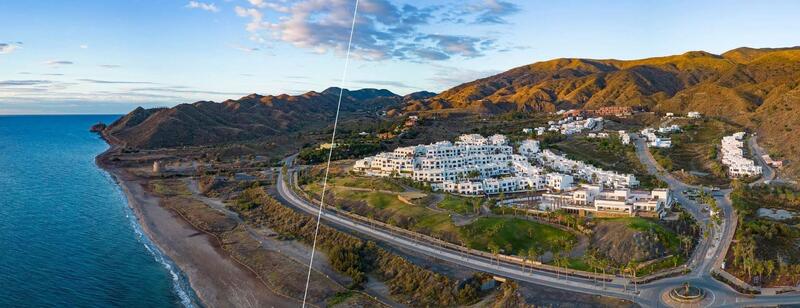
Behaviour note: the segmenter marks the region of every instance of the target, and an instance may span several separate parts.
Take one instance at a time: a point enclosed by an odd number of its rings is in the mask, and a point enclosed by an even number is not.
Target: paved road
[[[693,271],[687,275],[655,281],[646,285],[640,296],[651,300],[650,304],[665,305],[660,299],[658,290],[663,290],[678,286],[687,281],[694,285],[706,289],[712,297],[712,301],[710,305],[715,307],[784,304],[793,303],[800,303],[800,294],[796,293],[772,296],[761,295],[752,297],[745,296],[735,291],[725,284],[716,280],[711,276],[711,272],[720,268],[728,248],[733,238],[738,220],[730,199],[731,189],[725,189],[714,195],[723,216],[722,225],[712,224],[708,238],[702,240],[699,244],[689,265]],[[686,197],[684,193],[690,189],[703,189],[709,193],[714,193],[706,188],[686,184],[678,180],[660,167],[651,154],[643,139],[635,137],[636,153],[640,160],[647,168],[649,172],[668,184],[679,202],[693,215],[698,222],[702,222],[701,227],[706,228],[706,224],[709,220],[709,214],[703,210],[701,205]],[[765,165],[765,177],[773,173],[769,167]]]
[[[710,277],[711,269],[718,267],[724,255],[724,250],[719,248],[732,239],[735,219],[727,191],[717,200],[725,216],[724,225],[711,230],[709,238],[699,244],[689,266],[693,270],[687,275],[662,279],[639,286],[637,292],[633,292],[626,279],[620,278],[601,286],[590,279],[586,279],[571,277],[567,279],[559,278],[553,273],[537,270],[523,269],[517,265],[501,263],[478,256],[440,247],[430,243],[402,236],[340,216],[328,211],[323,211],[322,219],[331,224],[380,240],[389,244],[477,270],[518,280],[571,291],[614,297],[633,301],[645,307],[668,306],[661,299],[661,293],[686,282],[707,289],[712,300],[709,306],[720,307],[733,307],[753,305],[800,304],[800,294],[795,293],[771,296],[763,296],[747,297],[736,292],[728,286]],[[683,183],[666,173],[659,173],[657,164],[644,146],[644,143],[637,139],[637,154],[653,173],[670,185],[679,201],[700,221],[708,221],[708,215],[681,193],[693,187]],[[277,191],[280,199],[286,204],[315,216],[318,214],[319,204],[312,204],[296,195],[282,172],[278,179]],[[294,168],[291,167],[294,157],[290,157],[285,160],[289,179],[293,178]]]
[[[747,143],[750,150],[751,155],[754,156],[754,160],[762,167],[762,177],[758,180],[751,184],[759,184],[775,180],[777,174],[764,160],[761,155],[765,155],[765,151],[757,143],[757,135],[751,135]]]
[[[544,271],[534,270],[532,274],[530,268],[524,270],[518,265],[501,263],[478,256],[469,255],[462,252],[445,248],[429,243],[399,235],[337,215],[324,209],[321,219],[336,225],[406,249],[478,270],[518,280],[569,290],[592,294],[602,295],[626,299],[639,300],[631,291],[625,291],[627,279],[620,279],[605,284],[605,290],[601,283],[595,284],[593,280],[574,277],[564,279],[562,274],[559,279],[556,274]],[[284,174],[279,174],[277,190],[279,196],[285,203],[312,215],[317,216],[319,209],[319,204],[312,204],[297,195],[291,188]],[[288,168],[288,178],[292,179],[293,168]],[[286,160],[289,164],[292,160],[291,158]]]

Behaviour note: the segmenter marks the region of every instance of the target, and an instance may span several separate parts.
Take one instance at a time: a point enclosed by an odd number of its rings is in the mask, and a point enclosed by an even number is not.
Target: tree
[[[498,245],[493,242],[492,242],[487,245],[493,256],[496,258],[499,266],[499,251],[500,249]]]
[[[772,276],[773,271],[774,273],[775,268],[775,264],[773,260],[767,260],[765,264],[765,269],[768,277]]]
[[[637,285],[636,281],[638,268],[638,262],[637,262],[633,260],[629,261],[627,265],[628,269],[632,272],[634,288],[634,292],[637,292]]]
[[[535,248],[532,247],[527,250],[527,255],[530,260],[535,260],[539,257],[538,252],[536,248]],[[531,264],[531,272],[533,272],[533,267]]]

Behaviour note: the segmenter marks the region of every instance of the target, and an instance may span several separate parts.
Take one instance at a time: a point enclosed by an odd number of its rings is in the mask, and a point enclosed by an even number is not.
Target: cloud
[[[102,64],[98,66],[100,67],[110,69],[118,68],[122,66],[114,64]]]
[[[420,7],[408,4],[396,5],[388,0],[360,0],[352,46],[352,53],[355,58],[367,60],[379,60],[394,59],[418,61],[433,60],[445,60],[455,57],[471,58],[481,56],[487,51],[496,47],[493,40],[477,36],[439,34],[429,33],[421,29],[426,25],[447,20],[444,16],[450,14],[455,4],[451,6],[439,5]],[[296,47],[310,50],[317,53],[333,52],[342,55],[346,50],[351,28],[354,8],[354,0],[307,0],[272,2],[264,0],[249,0],[251,7],[236,6],[235,11],[238,16],[249,19],[245,29],[251,33],[251,39],[258,42],[266,42],[268,38],[288,43]],[[489,23],[492,18],[499,22],[502,17],[519,10],[516,5],[501,1],[487,1],[462,10],[457,14],[476,16],[481,16],[482,23]],[[272,14],[264,14],[264,9],[271,10]]]
[[[273,10],[277,12],[286,13],[290,12],[289,11],[289,7],[277,3],[261,0],[248,0],[249,3],[253,6],[259,8],[268,8]]]
[[[52,83],[52,81],[46,80],[3,80],[5,81],[0,81],[0,87],[6,87],[27,86],[48,85]]]
[[[71,61],[59,60],[50,60],[43,63],[46,64],[46,65],[55,67],[65,65],[71,65],[75,63]]]
[[[214,3],[207,3],[196,1],[189,1],[187,5],[185,6],[188,8],[195,9],[199,9],[212,12],[219,12],[219,10]]]
[[[87,49],[90,47],[86,44],[82,44],[78,46],[80,47],[79,48],[83,49]]]
[[[249,93],[231,92],[212,91],[206,90],[198,90],[192,89],[188,87],[182,86],[166,86],[164,87],[153,87],[135,88],[128,90],[134,92],[144,92],[167,93],[194,94],[222,95],[243,96]]]
[[[451,88],[460,84],[500,73],[502,71],[496,70],[476,70],[450,66],[438,65],[434,65],[435,70],[433,77],[428,78],[443,89]]]
[[[16,44],[12,43],[0,43],[0,54],[9,54],[13,52],[18,49],[21,49],[21,42],[17,42]]]
[[[474,10],[479,13],[475,20],[475,23],[492,24],[504,24],[508,23],[505,18],[506,17],[520,11],[520,9],[518,5],[514,3],[498,0],[485,0],[483,4],[473,6]]]
[[[143,81],[112,81],[108,80],[86,79],[78,79],[78,81],[80,81],[97,84],[156,84],[158,83]]]
[[[238,45],[231,45],[232,48],[248,53],[254,52],[260,50],[259,48],[255,47],[249,47]]]
[[[365,84],[381,86],[387,86],[399,88],[412,89],[420,89],[419,87],[411,86],[402,82],[397,81],[375,80],[355,80],[350,83],[357,84]]]

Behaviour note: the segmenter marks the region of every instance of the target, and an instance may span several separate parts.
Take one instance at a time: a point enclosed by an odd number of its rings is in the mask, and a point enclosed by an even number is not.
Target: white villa
[[[664,148],[670,148],[672,144],[670,138],[664,138],[660,137],[655,134],[656,130],[652,128],[647,128],[643,130],[642,129],[641,134],[647,139],[648,143],[647,143],[649,147]]]
[[[693,111],[691,111],[687,113],[687,117],[689,118],[693,118],[698,119],[696,118],[701,118],[702,116],[699,112]]]
[[[598,130],[602,129],[603,123],[603,117],[590,118],[576,117],[570,116],[558,121],[549,121],[547,131],[559,132],[564,135],[570,135],[582,132],[584,130]],[[539,132],[539,128],[537,128],[537,133]]]
[[[659,127],[658,132],[663,134],[667,134],[681,131],[680,126],[678,125],[672,124],[674,125],[663,127]]]
[[[603,185],[589,185],[585,184],[573,190],[557,193],[547,193],[542,195],[541,207],[551,211],[563,209],[567,211],[585,215],[589,212],[599,216],[647,216],[663,218],[672,204],[672,197],[668,189],[657,189],[649,192],[624,189],[604,190]]]
[[[760,175],[762,172],[762,167],[757,165],[753,160],[744,157],[744,132],[739,132],[729,136],[723,137],[721,144],[722,144],[722,163],[728,167],[729,176],[734,177],[749,176]]]
[[[618,133],[620,140],[623,145],[629,145],[631,141],[631,136],[626,131],[622,130],[621,129]]]

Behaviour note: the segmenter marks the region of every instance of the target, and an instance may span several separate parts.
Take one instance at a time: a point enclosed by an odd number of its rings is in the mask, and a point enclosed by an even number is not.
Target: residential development
[[[744,157],[744,142],[745,132],[739,132],[729,136],[724,136],[721,142],[722,146],[722,163],[728,167],[728,172],[730,177],[743,177],[759,175],[762,173],[762,167],[757,165],[752,159]]]
[[[554,190],[563,191],[572,188],[575,178],[592,183],[600,183],[608,187],[619,188],[636,187],[639,183],[634,175],[608,171],[557,154],[549,150],[541,151],[537,140],[525,140],[520,143],[515,154],[506,137],[502,135],[494,135],[488,138],[475,134],[459,136],[457,142],[441,141],[432,144],[398,148],[391,152],[386,152],[359,160],[353,166],[354,171],[373,176],[392,176],[409,178],[415,181],[430,184],[433,189],[467,195],[488,195],[506,192]]]
[[[558,121],[549,121],[547,128],[543,127],[539,127],[535,129],[538,136],[544,134],[545,130],[560,133],[564,135],[570,135],[579,133],[585,130],[601,130],[603,126],[603,117],[586,118],[579,116],[568,116]]]

